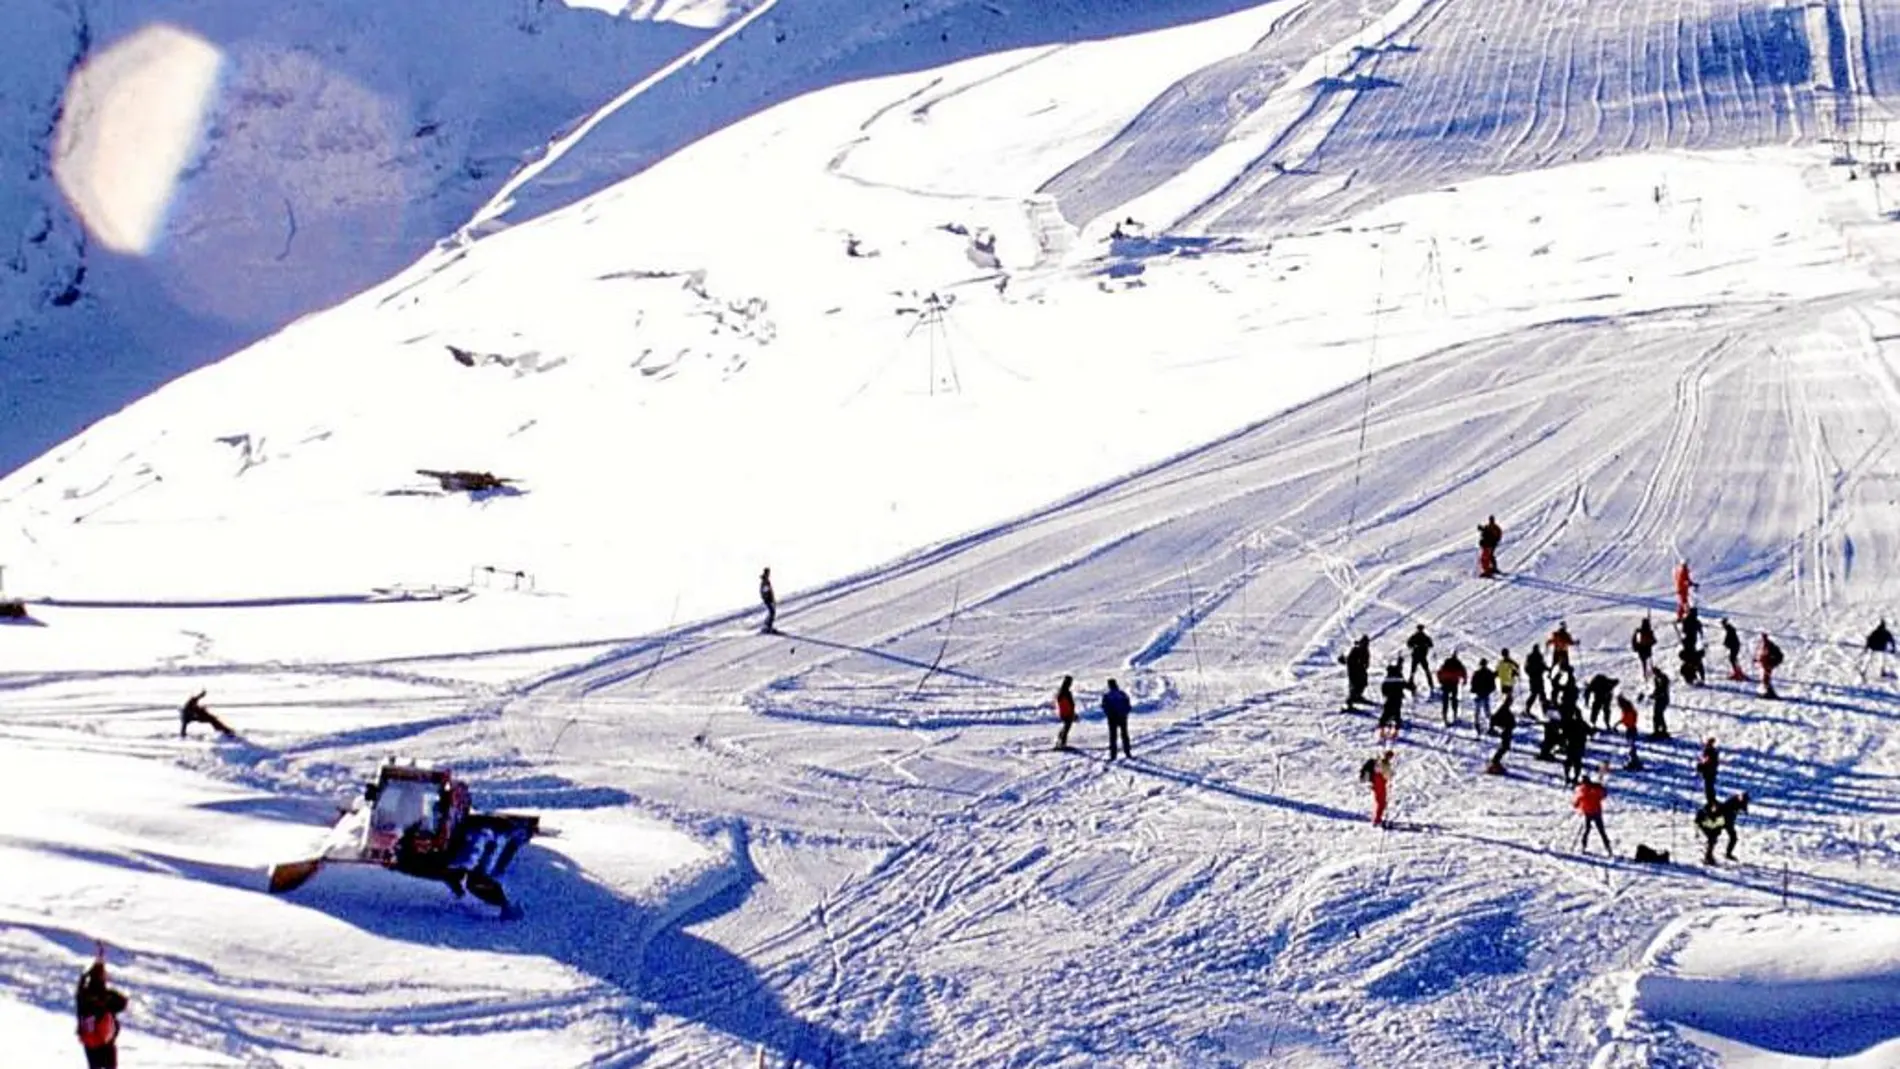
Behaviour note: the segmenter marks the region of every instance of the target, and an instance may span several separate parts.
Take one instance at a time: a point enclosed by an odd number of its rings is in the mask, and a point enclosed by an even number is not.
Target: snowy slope
[[[1882,1057],[1895,1035],[1834,997],[1848,985],[1891,1000],[1897,958],[1865,915],[1895,908],[1893,680],[1857,665],[1856,638],[1895,602],[1896,244],[1879,187],[1814,144],[1687,153],[1634,150],[1800,139],[1732,79],[1734,125],[1706,141],[1628,141],[1608,122],[1577,161],[1394,163],[1363,201],[1350,181],[1302,209],[1266,189],[1241,232],[1132,204],[1197,206],[1255,159],[1292,97],[1247,104],[1249,54],[1265,79],[1342,78],[1416,34],[1523,34],[1515,6],[1398,5],[1357,19],[1317,4],[1245,6],[1131,37],[1132,5],[1085,32],[1009,38],[1025,48],[798,93],[647,166],[637,177],[529,221],[534,198],[582,191],[632,98],[526,185],[501,227],[140,403],[0,483],[0,560],[34,621],[1,631],[14,662],[0,680],[12,766],[0,848],[27,879],[0,885],[0,1020],[46,1061],[69,1055],[64,990],[92,934],[121,946],[130,1049],[152,1064],[389,1064],[496,1055],[555,1065],[1277,1065],[1690,1066],[1754,1057]],[[1679,689],[1675,742],[1643,745],[1649,770],[1611,779],[1610,828],[1624,856],[1640,840],[1692,861],[1658,870],[1574,853],[1574,816],[1553,768],[1518,752],[1503,779],[1477,774],[1489,744],[1420,703],[1397,760],[1397,831],[1371,829],[1354,771],[1374,747],[1369,719],[1338,714],[1337,652],[1361,632],[1387,657],[1415,619],[1474,659],[1570,623],[1585,670],[1634,677],[1622,642],[1681,556],[1695,562],[1710,611],[1780,636],[1792,656],[1778,706],[1731,684]],[[261,864],[307,845],[331,802],[390,750],[445,756],[471,772],[479,801],[544,812],[561,831],[522,859],[523,924],[502,927],[426,887],[328,885],[276,901],[256,892]],[[1740,865],[1694,866],[1692,739],[1722,739],[1725,788],[1751,791]],[[1092,712],[1074,754],[1049,753],[1048,694],[1071,671],[1087,708],[1111,675],[1134,693],[1136,762],[1106,766]],[[1688,69],[1639,43],[1714,7],[1608,5],[1575,24],[1665,72]],[[1767,959],[1814,1034],[1847,1038],[1795,1047],[1750,1024],[1747,998]],[[248,742],[176,741],[175,703],[201,686]],[[1471,579],[1471,528],[1493,511],[1507,528],[1504,582]],[[519,479],[499,493],[445,493],[414,469],[466,467]],[[783,637],[755,635],[752,578],[768,562],[780,582]],[[1157,119],[1159,101],[1234,99],[1232,126]],[[1834,966],[1799,914],[1867,950]],[[1535,84],[1583,100],[1582,74],[1553,66]],[[1839,7],[1875,43],[1883,5]],[[1305,101],[1392,91],[1311,82]],[[70,782],[101,785],[80,804],[46,803]],[[1127,213],[1157,227],[1107,233]]]

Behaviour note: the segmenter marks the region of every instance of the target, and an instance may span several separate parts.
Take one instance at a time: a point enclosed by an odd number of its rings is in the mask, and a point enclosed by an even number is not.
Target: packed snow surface
[[[72,1058],[70,983],[99,937],[128,996],[127,1061],[171,1066],[373,1064],[1012,1066],[1770,1066],[1891,1060],[1900,770],[1893,665],[1858,646],[1900,592],[1900,363],[1890,179],[1828,138],[1874,130],[1895,66],[1894,5],[1394,3],[633,4],[704,34],[700,52],[602,102],[440,248],[384,284],[146,397],[0,481],[0,579],[27,603],[0,680],[0,1025],[29,1064]],[[1712,656],[1710,686],[1676,685],[1671,741],[1596,742],[1617,859],[1579,852],[1570,796],[1525,724],[1502,777],[1481,774],[1494,741],[1421,699],[1395,747],[1394,828],[1371,827],[1358,767],[1378,750],[1369,716],[1339,712],[1345,644],[1370,634],[1378,668],[1420,621],[1470,665],[1569,625],[1580,667],[1641,691],[1628,633],[1652,613],[1674,674],[1670,569],[1690,560],[1704,612],[1789,651],[1771,703]],[[548,827],[508,876],[525,916],[506,922],[433,884],[332,872],[285,897],[264,893],[265,865],[305,855],[339,805],[388,753],[439,758],[468,776],[479,806],[540,813]],[[1723,748],[1722,790],[1750,792],[1737,861],[1698,865],[1693,760],[1705,736]],[[1107,762],[1096,704],[1110,676],[1134,696],[1133,760]],[[197,689],[243,739],[177,738],[177,704]],[[1071,753],[1053,752],[1050,696],[1070,673],[1085,713]],[[1474,527],[1493,513],[1505,529],[1502,579],[1474,578]],[[772,566],[781,634],[760,635],[755,581]],[[1627,861],[1638,842],[1671,853],[1667,866]],[[471,493],[455,471],[507,480]]]

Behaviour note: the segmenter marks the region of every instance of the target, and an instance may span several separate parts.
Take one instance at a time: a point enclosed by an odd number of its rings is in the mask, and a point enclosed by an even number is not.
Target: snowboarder
[[[1132,745],[1129,737],[1128,722],[1131,710],[1131,703],[1126,693],[1119,688],[1117,681],[1111,678],[1107,682],[1107,689],[1101,700],[1101,707],[1108,724],[1109,736],[1109,759],[1113,760],[1117,755],[1118,741],[1121,754],[1124,758],[1132,759]]]
[[[1481,657],[1478,667],[1471,674],[1470,685],[1473,702],[1474,732],[1481,739],[1491,724],[1492,712],[1492,695],[1496,692],[1497,680],[1496,672],[1491,668],[1487,659]]]
[[[1520,665],[1512,658],[1509,648],[1503,648],[1495,669],[1496,681],[1502,708],[1511,708],[1515,687],[1520,671]]]
[[[1357,705],[1368,704],[1366,692],[1369,681],[1370,653],[1368,636],[1362,635],[1352,645],[1346,654],[1339,658],[1339,662],[1346,667],[1348,692],[1346,700],[1346,711],[1352,711]]]
[[[1523,662],[1523,666],[1528,685],[1527,711],[1533,703],[1547,709],[1551,706],[1551,700],[1546,692],[1545,679],[1548,671],[1546,662],[1540,645],[1534,643]]]
[[[1883,617],[1866,637],[1865,650],[1861,659],[1860,674],[1864,681],[1869,656],[1879,654],[1888,657],[1895,653],[1896,647],[1895,637]],[[1882,677],[1892,677],[1892,668],[1888,663],[1882,662]]]
[[[1691,591],[1700,585],[1692,580],[1689,563],[1684,559],[1679,562],[1674,574],[1674,584],[1677,600],[1677,619],[1682,619],[1690,609]]]
[[[1567,628],[1567,622],[1560,622],[1560,626],[1550,635],[1548,641],[1551,651],[1550,663],[1553,669],[1568,669],[1571,664],[1569,651],[1578,644]]]
[[[1716,865],[1714,851],[1718,838],[1725,834],[1728,839],[1724,857],[1734,861],[1737,842],[1736,822],[1739,814],[1747,812],[1750,798],[1745,791],[1717,803],[1712,801],[1700,808],[1695,815],[1695,823],[1705,840],[1705,850],[1702,862],[1707,865]]]
[[[1705,682],[1703,660],[1703,651],[1700,647],[1684,644],[1679,649],[1679,675],[1684,682],[1694,686],[1701,686]]]
[[[1783,652],[1767,632],[1761,632],[1756,660],[1762,674],[1762,696],[1769,699],[1779,698],[1772,683],[1773,673],[1780,667],[1784,660]]]
[[[1460,691],[1467,678],[1467,669],[1455,651],[1442,662],[1437,672],[1437,679],[1441,700],[1441,712],[1444,724],[1448,726],[1454,723],[1459,710]]]
[[[1656,643],[1656,639],[1650,618],[1646,615],[1632,634],[1631,647],[1638,657],[1643,677],[1648,677],[1652,668],[1652,654]]]
[[[179,711],[180,721],[179,738],[186,738],[188,727],[194,723],[205,723],[226,738],[236,738],[236,733],[201,704],[207,691],[201,690],[188,698]]]
[[[1413,683],[1402,674],[1402,666],[1396,661],[1387,666],[1386,674],[1381,686],[1382,708],[1378,724],[1379,739],[1383,742],[1390,742],[1396,739],[1403,727],[1402,711],[1405,697],[1409,694],[1416,696],[1416,689]]]
[[[1628,752],[1625,770],[1639,770],[1644,767],[1637,753],[1637,732],[1639,716],[1635,703],[1626,695],[1618,696],[1619,722],[1627,740]]]
[[[1666,720],[1666,714],[1670,701],[1670,678],[1658,667],[1652,673],[1651,701],[1652,705],[1652,729],[1650,736],[1652,740],[1666,740],[1671,737]]]
[[[116,1043],[119,1033],[118,1015],[127,1007],[127,1000],[123,994],[109,986],[106,965],[106,945],[98,941],[94,961],[83,973],[77,985],[75,999],[78,1038],[84,1050],[88,1069],[117,1069]]]
[[[1717,799],[1716,782],[1719,771],[1720,756],[1715,737],[1711,736],[1706,738],[1694,768],[1703,784],[1706,805],[1715,805]]]
[[[1478,573],[1480,577],[1490,578],[1498,575],[1496,551],[1501,544],[1502,531],[1493,515],[1489,517],[1486,523],[1478,527],[1479,543],[1479,568]]]
[[[1742,642],[1737,631],[1729,620],[1724,619],[1720,622],[1723,630],[1722,645],[1728,656],[1731,674],[1729,680],[1737,682],[1747,682],[1747,677],[1739,662],[1739,656],[1742,646]]]
[[[776,634],[776,598],[771,578],[770,567],[762,569],[759,581],[759,596],[766,612],[765,619],[761,629],[762,634]]]
[[[1605,783],[1591,778],[1586,772],[1577,785],[1573,806],[1584,818],[1579,850],[1587,854],[1588,835],[1592,828],[1597,831],[1604,845],[1606,854],[1614,855],[1603,821],[1603,805],[1608,791]],[[1607,781],[1607,772],[1603,772],[1604,780]]]
[[[1505,770],[1503,760],[1511,747],[1516,728],[1517,720],[1508,702],[1502,706],[1490,717],[1490,724],[1493,731],[1500,736],[1500,741],[1486,766],[1485,771],[1490,774],[1503,774]]]
[[[1407,673],[1407,680],[1416,686],[1416,676],[1421,670],[1425,674],[1427,686],[1433,682],[1433,673],[1428,659],[1435,642],[1427,634],[1423,624],[1419,624],[1412,635],[1406,640],[1406,646],[1410,653],[1410,667]]]
[[[1384,827],[1390,780],[1394,755],[1392,750],[1387,749],[1379,757],[1368,759],[1360,769],[1361,781],[1369,784],[1373,797],[1373,807],[1371,821],[1375,826]]]
[[[1595,729],[1600,719],[1603,730],[1614,727],[1612,719],[1612,703],[1619,681],[1600,672],[1592,678],[1585,688],[1585,692],[1589,698],[1590,726]]]
[[[1065,674],[1054,697],[1054,703],[1060,723],[1054,746],[1057,750],[1069,749],[1068,739],[1071,729],[1077,718],[1072,690],[1073,677]]]

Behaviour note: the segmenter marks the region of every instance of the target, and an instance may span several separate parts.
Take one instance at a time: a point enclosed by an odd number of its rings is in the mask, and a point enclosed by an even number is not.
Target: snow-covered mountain
[[[0,564],[33,621],[7,630],[0,866],[0,1027],[49,1060],[68,1054],[67,981],[94,934],[108,939],[134,1002],[126,1042],[143,1064],[394,1064],[477,1056],[547,1065],[1263,1065],[1630,1066],[1892,1061],[1893,909],[1891,681],[1853,647],[1895,597],[1896,242],[1881,130],[1900,5],[1734,3],[858,3],[635,5],[691,40],[616,84],[427,254],[386,282],[163,388],[0,480]],[[1675,739],[1640,742],[1646,768],[1610,780],[1615,845],[1671,849],[1669,868],[1577,856],[1568,790],[1518,742],[1507,777],[1480,774],[1494,741],[1420,703],[1397,753],[1397,831],[1369,828],[1357,768],[1376,748],[1369,718],[1339,714],[1338,652],[1363,632],[1386,659],[1419,621],[1472,662],[1570,625],[1582,667],[1644,692],[1624,643],[1643,612],[1669,617],[1668,570],[1692,560],[1706,609],[1789,648],[1779,705],[1732,681],[1676,689]],[[454,761],[487,804],[538,811],[559,834],[527,849],[511,882],[528,914],[508,927],[426,885],[319,881],[284,899],[262,894],[261,863],[307,852],[331,803],[392,749]],[[1722,740],[1725,789],[1751,791],[1741,865],[1694,866],[1695,739]],[[1050,753],[1049,692],[1074,673],[1094,751],[1106,677],[1135,695],[1135,762]],[[244,742],[178,741],[174,707],[201,686]],[[1507,530],[1503,582],[1470,578],[1472,527],[1494,512]],[[782,596],[781,636],[756,635],[753,589],[770,564]],[[430,471],[507,479],[471,494]],[[106,785],[66,805],[47,780]],[[1622,763],[1623,741],[1598,738],[1590,760]]]

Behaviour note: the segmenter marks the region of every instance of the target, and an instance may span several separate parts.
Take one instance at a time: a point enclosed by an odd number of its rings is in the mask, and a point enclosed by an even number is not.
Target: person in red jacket
[[[1618,695],[1617,700],[1619,711],[1619,724],[1625,734],[1628,746],[1628,753],[1625,770],[1639,770],[1644,767],[1637,753],[1637,732],[1639,716],[1635,703],[1626,695]]]
[[[95,960],[82,975],[77,985],[75,1001],[78,1038],[85,1052],[89,1069],[117,1069],[116,1042],[119,1033],[118,1016],[126,1007],[128,1001],[121,993],[109,987],[105,960],[107,947],[101,941],[97,946]]]
[[[1445,726],[1454,724],[1459,711],[1460,691],[1468,676],[1466,667],[1455,650],[1440,666],[1436,675],[1441,697],[1441,711]]]
[[[1698,586],[1692,579],[1687,559],[1680,561],[1674,573],[1674,583],[1677,600],[1677,619],[1681,620],[1687,613],[1690,606],[1691,591]]]
[[[1372,823],[1376,826],[1384,827],[1390,778],[1392,773],[1393,751],[1388,749],[1380,757],[1369,759],[1363,764],[1360,773],[1361,780],[1369,784],[1374,800]]]
[[[1054,748],[1060,750],[1069,748],[1068,739],[1071,729],[1077,718],[1072,690],[1072,676],[1064,675],[1055,696],[1054,701],[1060,725]]]
[[[1497,576],[1498,572],[1496,557],[1496,551],[1501,544],[1502,531],[1494,516],[1489,516],[1486,523],[1478,527],[1479,541],[1479,577],[1489,578]]]
[[[1603,805],[1607,792],[1606,786],[1586,773],[1577,787],[1573,806],[1584,818],[1579,850],[1587,854],[1588,835],[1592,827],[1598,832],[1607,853],[1614,855],[1603,821]]]

